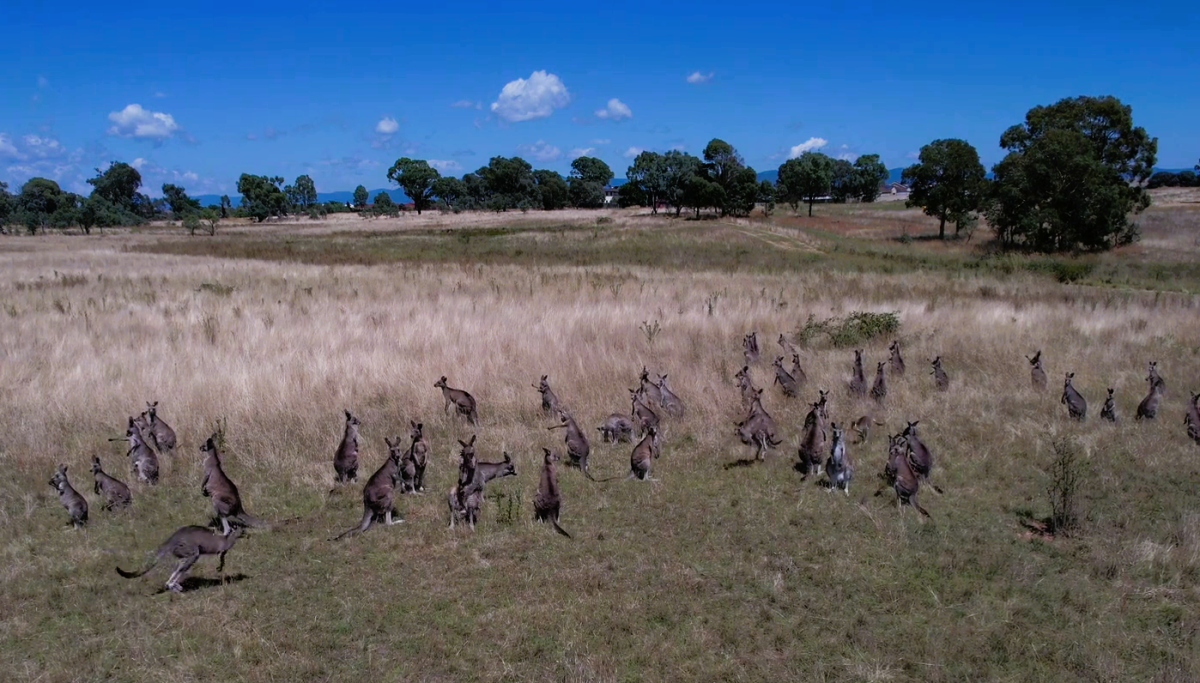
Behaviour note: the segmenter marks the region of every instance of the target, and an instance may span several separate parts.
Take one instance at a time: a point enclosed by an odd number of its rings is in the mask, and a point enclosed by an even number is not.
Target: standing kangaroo
[[[645,401],[645,394],[639,389],[637,390],[630,390],[631,396],[631,413],[639,430],[639,434],[644,434],[649,427],[653,427],[657,429],[660,423],[660,419],[658,415]]]
[[[601,426],[596,429],[601,432],[603,443],[631,442],[634,427],[632,418],[628,415],[615,413],[609,415]]]
[[[1042,351],[1039,349],[1032,358],[1028,356],[1025,356],[1031,367],[1031,384],[1034,389],[1040,391],[1044,391],[1047,387],[1047,377],[1045,373],[1042,358]]]
[[[863,366],[862,350],[854,350],[855,358],[852,370],[852,376],[849,385],[849,392],[852,396],[859,397],[865,397],[867,390],[865,376]]]
[[[779,384],[783,393],[787,397],[796,397],[798,386],[797,379],[783,367],[783,362],[784,358],[781,356],[776,358],[773,364],[775,371],[775,377],[774,384]]]
[[[1184,421],[1187,427],[1187,436],[1200,445],[1200,394],[1192,394],[1185,417]]]
[[[743,348],[746,365],[751,365],[757,363],[760,358],[760,352],[756,332],[752,332],[744,336],[743,343]]]
[[[682,401],[673,391],[669,386],[667,374],[663,374],[658,382],[657,387],[661,395],[660,402],[660,406],[670,415],[675,418],[683,418],[685,411],[685,407]]]
[[[919,478],[929,484],[935,492],[941,494],[942,490],[930,481],[930,477],[934,464],[934,458],[932,452],[919,436],[917,430],[919,421],[909,422],[901,435],[906,439],[912,469]]]
[[[908,443],[903,435],[889,436],[889,446],[888,459],[885,469],[884,476],[887,483],[892,487],[896,494],[897,507],[902,513],[904,504],[910,505],[923,515],[929,518],[929,513],[918,503],[917,498],[920,482],[910,463],[911,454]]]
[[[791,342],[786,339],[785,335],[781,333],[778,339],[778,343],[784,352],[785,356],[798,356],[798,350]]]
[[[748,409],[757,395],[758,392],[751,379],[748,365],[744,366],[739,372],[735,374],[735,378],[741,397],[743,409]]]
[[[882,403],[888,392],[887,382],[885,368],[887,363],[883,362],[877,362],[877,371],[870,393],[871,398],[878,402]]]
[[[631,453],[631,469],[626,479],[638,479],[642,481],[654,481],[650,476],[653,459],[660,457],[661,448],[656,427],[650,426],[641,440],[633,449]]]
[[[770,414],[764,409],[761,403],[761,389],[757,391],[760,395],[753,404],[751,412],[747,419],[736,424],[737,429],[736,433],[743,444],[756,446],[755,459],[760,461],[765,460],[765,451],[783,443],[776,438],[777,424]]]
[[[185,526],[180,528],[158,547],[154,559],[143,569],[133,572],[125,571],[117,566],[116,571],[123,577],[128,579],[140,577],[155,567],[161,560],[170,555],[178,559],[179,563],[166,582],[166,588],[173,592],[183,592],[181,581],[198,559],[204,555],[219,555],[218,573],[223,574],[226,554],[243,531],[239,528],[226,535],[219,535],[202,526]]]
[[[138,426],[137,421],[134,417],[130,417],[128,423],[125,439],[114,438],[109,441],[120,441],[127,440],[130,447],[127,454],[131,461],[131,468],[138,481],[153,485],[157,484],[159,477],[159,465],[157,456],[152,448],[146,442],[142,431]]]
[[[173,429],[159,417],[157,412],[158,400],[152,403],[148,402],[146,414],[148,420],[150,436],[159,452],[163,454],[169,451],[174,452],[176,445],[176,435]]]
[[[71,526],[77,529],[86,525],[88,520],[88,505],[86,499],[73,488],[69,482],[67,474],[67,466],[61,463],[48,483],[57,490],[60,501],[69,513]]]
[[[931,373],[935,379],[935,385],[938,391],[944,392],[948,390],[949,386],[949,378],[944,369],[941,356],[939,356],[931,361],[932,370]]]
[[[245,510],[237,487],[222,469],[222,456],[214,440],[215,434],[201,445],[200,451],[205,454],[204,467],[205,473],[201,489],[202,495],[211,499],[214,511],[222,526],[223,535],[228,535],[232,528],[229,520],[232,519],[245,526],[261,527],[266,525],[263,521]]]
[[[1113,388],[1108,388],[1106,400],[1102,407],[1101,416],[1102,419],[1113,423],[1117,422],[1117,416],[1115,407],[1114,390]]]
[[[830,454],[825,466],[825,470],[830,482],[830,492],[838,488],[842,488],[848,497],[849,494],[848,488],[853,475],[854,468],[845,446],[844,430],[835,423],[831,423],[833,438]]]
[[[544,414],[549,417],[553,417],[557,413],[561,406],[560,401],[551,389],[548,382],[548,375],[542,375],[539,383],[533,386],[539,393],[541,397],[541,408]]]
[[[1152,373],[1146,378],[1149,383],[1149,391],[1147,395],[1138,405],[1136,412],[1135,420],[1139,421],[1145,419],[1152,420],[1156,418],[1163,394],[1164,386],[1161,379],[1157,375],[1156,369],[1152,368]]]
[[[898,340],[894,340],[889,347],[890,355],[889,360],[890,370],[893,376],[899,377],[904,375],[906,370],[905,363],[902,357],[900,344]]]
[[[401,438],[397,437],[395,443],[385,437],[385,442],[389,450],[389,455],[381,466],[368,480],[363,490],[364,515],[360,524],[342,533],[332,540],[336,541],[351,536],[367,531],[374,521],[381,518],[388,526],[403,522],[403,519],[393,520],[395,488],[400,478],[401,460],[405,455],[405,450],[401,448]]]
[[[448,500],[451,512],[450,527],[454,526],[456,521],[467,521],[473,531],[478,520],[478,513],[482,503],[485,485],[493,479],[510,476],[516,476],[517,472],[509,454],[505,451],[502,462],[478,462],[474,449],[475,435],[469,442],[459,442],[464,447],[461,456],[463,463],[460,467],[459,485],[452,489]]]
[[[639,389],[644,395],[645,402],[650,406],[661,406],[662,402],[662,395],[657,381],[651,380],[647,369],[644,366],[639,376]]]
[[[803,369],[800,362],[800,358],[798,353],[792,353],[792,364],[791,373],[795,380],[798,387],[800,387],[806,384],[807,380],[806,374]]]
[[[457,413],[465,417],[471,425],[477,425],[477,404],[475,398],[466,391],[449,387],[446,376],[443,376],[433,385],[441,389],[445,402],[445,409],[448,410],[453,404]]]
[[[418,423],[410,420],[410,434],[411,444],[402,461],[402,493],[409,493],[424,492],[424,477],[428,459],[429,446],[423,435],[423,423]]]
[[[559,524],[561,504],[561,496],[555,464],[559,459],[558,453],[544,447],[544,461],[540,481],[533,500],[535,515],[535,521],[551,523],[555,531],[568,538],[572,538]]]
[[[1166,388],[1166,384],[1158,372],[1157,361],[1150,361],[1148,364],[1148,373],[1152,386],[1157,386],[1159,389],[1161,394],[1165,396]]]
[[[95,478],[94,493],[103,497],[104,501],[102,509],[109,511],[118,508],[126,508],[131,504],[132,500],[131,492],[127,485],[103,471],[99,457],[93,455],[93,460],[91,470]]]
[[[811,409],[805,417],[804,430],[799,448],[799,469],[802,474],[802,478],[806,479],[810,474],[817,475],[821,472],[826,440],[826,396],[823,390],[818,401],[810,404]]]
[[[345,424],[343,437],[335,453],[333,464],[335,471],[335,483],[345,483],[357,480],[359,444],[359,427],[361,422],[346,409],[345,414]]]
[[[1065,374],[1063,393],[1059,402],[1067,406],[1070,418],[1082,421],[1086,420],[1087,406],[1086,400],[1083,397],[1072,385],[1072,380],[1074,376],[1074,372],[1069,372]]]
[[[549,427],[548,430],[562,428],[566,430],[565,440],[571,465],[579,467],[587,478],[595,481],[588,467],[588,458],[590,451],[590,445],[585,434],[579,427],[571,414],[561,408],[558,412],[560,424]]]

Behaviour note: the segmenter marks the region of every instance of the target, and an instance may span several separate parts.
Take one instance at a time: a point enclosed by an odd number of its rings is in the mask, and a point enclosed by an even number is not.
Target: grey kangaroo
[[[201,492],[204,497],[210,498],[215,513],[222,526],[223,535],[228,535],[232,527],[229,520],[234,520],[245,526],[263,527],[267,524],[245,510],[237,487],[223,470],[222,461],[223,457],[214,440],[215,434],[201,445],[200,451],[205,454],[204,469],[205,474],[202,483]]]
[[[848,486],[853,476],[854,468],[845,446],[844,430],[835,423],[831,423],[831,428],[833,436],[833,441],[829,457],[824,467],[830,483],[830,493],[839,487],[849,496]]]
[[[935,379],[935,385],[938,391],[944,392],[948,390],[949,386],[949,378],[944,369],[941,356],[939,356],[931,361],[932,370],[931,373]]]
[[[1042,355],[1042,351],[1039,349],[1032,358],[1028,356],[1025,356],[1031,367],[1031,385],[1035,390],[1044,391],[1047,387],[1047,377],[1044,370]]]
[[[86,525],[88,520],[88,505],[86,499],[73,488],[69,482],[67,474],[67,466],[61,463],[48,483],[57,490],[60,501],[70,515],[70,524],[77,529]]]
[[[119,480],[109,475],[103,471],[99,457],[93,455],[93,461],[91,469],[95,479],[94,488],[94,493],[103,497],[104,501],[102,509],[109,511],[115,509],[128,507],[132,502],[131,492],[127,485]]]
[[[1107,396],[1105,402],[1102,407],[1101,416],[1102,419],[1113,423],[1117,422],[1117,418],[1114,395],[1114,389],[1110,387],[1107,390]]]
[[[539,393],[541,397],[541,409],[546,416],[553,417],[561,407],[561,403],[550,387],[548,380],[548,375],[542,375],[538,384],[532,385]]]
[[[410,420],[410,433],[411,445],[402,459],[401,466],[401,493],[408,493],[424,492],[424,476],[428,461],[429,446],[423,434],[423,423],[418,423]]]
[[[555,462],[559,460],[559,454],[543,447],[544,461],[539,485],[534,498],[535,521],[551,523],[555,531],[568,538],[572,538],[559,524],[561,504],[561,492],[559,487]]]
[[[150,436],[160,453],[173,452],[176,447],[176,435],[173,429],[159,417],[157,412],[158,400],[152,403],[147,401],[147,410],[145,414],[150,428]]]
[[[471,425],[477,425],[477,404],[475,398],[466,391],[449,387],[446,376],[443,376],[433,385],[441,389],[445,402],[445,409],[448,410],[452,404],[457,414],[464,416]]]
[[[863,365],[862,350],[855,350],[855,358],[852,370],[852,376],[849,385],[849,392],[852,396],[859,397],[866,397],[867,389]]]
[[[878,402],[882,402],[887,395],[888,390],[885,367],[886,367],[886,362],[877,362],[877,372],[870,393],[871,398]]]
[[[548,430],[552,430],[562,428],[566,430],[565,441],[571,464],[580,468],[588,479],[595,481],[588,467],[588,457],[590,453],[590,445],[584,432],[579,427],[571,414],[561,408],[558,412],[560,424],[549,427]]]
[[[242,532],[241,528],[235,529],[227,535],[219,535],[204,527],[196,526],[185,526],[180,528],[158,547],[154,559],[143,569],[132,572],[117,567],[116,571],[123,577],[128,579],[140,577],[148,572],[167,556],[173,556],[180,561],[166,582],[166,589],[175,592],[183,592],[181,581],[198,559],[204,555],[219,555],[218,573],[223,574],[226,553],[231,549]]]
[[[597,428],[601,434],[603,443],[631,442],[634,428],[632,418],[628,415],[615,413],[608,416],[600,427]]]
[[[405,455],[405,450],[401,448],[400,436],[393,442],[385,437],[389,452],[388,456],[380,467],[368,480],[363,490],[364,515],[359,525],[348,530],[336,537],[335,541],[364,532],[369,529],[373,522],[381,518],[388,526],[403,522],[403,519],[393,520],[395,487],[400,478],[401,460]]]
[[[1157,375],[1156,369],[1152,368],[1152,372],[1146,378],[1149,383],[1149,390],[1147,395],[1139,404],[1137,408],[1135,419],[1139,421],[1144,419],[1151,420],[1156,418],[1163,395],[1164,387],[1165,386]]]
[[[359,444],[359,429],[360,423],[359,419],[346,410],[344,432],[343,437],[336,450],[333,462],[336,476],[335,481],[339,483],[345,483],[357,480]]]
[[[1070,417],[1081,421],[1086,420],[1087,406],[1086,400],[1083,397],[1072,385],[1072,380],[1075,374],[1070,372],[1065,374],[1063,393],[1060,400],[1061,403],[1067,406]]]
[[[898,340],[894,340],[889,347],[890,355],[889,360],[890,370],[892,375],[898,377],[903,376],[906,370],[905,363],[901,354],[901,348]]]
[[[148,445],[136,419],[132,415],[129,419],[125,439],[113,438],[108,441],[128,441],[129,447],[127,454],[131,461],[131,468],[138,481],[153,485],[157,484],[159,477],[159,465],[157,456],[152,448]]]

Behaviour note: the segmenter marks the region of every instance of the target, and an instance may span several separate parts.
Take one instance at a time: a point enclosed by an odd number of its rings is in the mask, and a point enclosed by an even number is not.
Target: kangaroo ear
[[[352,416],[351,413],[347,410],[344,410],[345,416],[348,421]]]
[[[459,439],[458,441],[462,447],[466,447],[470,444]]]
[[[472,436],[469,442],[469,445],[473,445],[475,443],[477,436],[478,435],[472,435]]]
[[[511,462],[511,458],[509,453],[508,452],[504,452],[503,454],[504,458],[504,462],[507,463]]]

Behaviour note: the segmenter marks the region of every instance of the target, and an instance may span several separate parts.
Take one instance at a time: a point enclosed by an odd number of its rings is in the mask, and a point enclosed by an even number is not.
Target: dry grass
[[[545,247],[488,263],[394,250],[363,265],[300,263],[268,243],[293,239],[277,230],[205,241],[142,236],[11,238],[0,249],[0,456],[10,475],[0,486],[1,667],[20,680],[465,680],[1166,680],[1200,677],[1200,515],[1194,498],[1200,455],[1179,424],[1184,398],[1200,376],[1200,318],[1195,297],[1060,285],[1041,274],[918,267],[879,273],[849,245],[785,226],[763,229],[752,222],[711,227],[703,221],[686,225],[666,243],[684,245],[686,227],[701,241],[728,242],[691,268],[682,257],[663,270],[621,257],[587,258],[612,246],[580,225],[495,236]],[[872,498],[887,448],[883,427],[851,452],[857,467],[851,498],[829,494],[791,471],[804,405],[765,392],[786,442],[764,466],[725,468],[750,452],[733,437],[741,335],[757,329],[768,357],[779,332],[854,311],[898,311],[910,375],[893,379],[883,418],[891,431],[918,418],[938,459],[935,479],[946,495],[921,494],[932,521],[897,514],[890,493]],[[624,410],[641,366],[667,373],[689,409],[684,421],[669,422],[655,483],[592,484],[570,469],[561,473],[568,541],[531,522],[541,445],[560,445],[561,432],[548,432],[532,382],[547,373],[557,394],[593,429],[610,412]],[[219,419],[229,426],[228,470],[256,515],[294,523],[239,540],[226,567],[238,580],[175,596],[154,594],[165,575],[125,582],[111,568],[136,564],[176,526],[208,520],[197,447]],[[399,499],[407,522],[336,545],[326,540],[360,519],[359,488],[329,494],[343,407],[362,417],[366,473],[386,455],[382,437],[405,434],[409,418],[423,420],[433,446],[430,494]],[[133,512],[106,515],[91,494],[87,463],[97,453],[111,472],[127,479],[122,447],[106,442],[146,400],[156,400],[182,442],[157,489],[136,486]],[[434,382],[442,374],[480,400],[479,450],[482,460],[513,452],[520,475],[492,485],[478,534],[446,530],[444,493],[455,477],[455,440],[473,432],[444,413]],[[1080,446],[1080,530],[1070,539],[1028,539],[1021,523],[1050,515],[1046,493],[1054,441],[1068,436]],[[844,397],[852,353],[821,346],[804,349],[807,401],[832,388],[834,421],[853,420],[869,408]],[[90,528],[74,533],[46,480],[60,461],[93,505]],[[1148,359],[1157,359],[1170,386],[1159,422],[1132,423]],[[309,235],[306,253],[372,252],[380,235]],[[1086,425],[1068,422],[1054,385],[1068,369],[1092,405]],[[192,242],[222,252],[253,239],[256,260],[142,253]],[[627,472],[629,447],[601,446],[595,439],[591,463],[597,477]],[[1043,348],[1053,388],[1043,397],[1031,393],[1023,354]],[[774,241],[795,246],[795,260],[719,261]],[[662,240],[633,217],[613,230],[638,245],[663,246]],[[1113,428],[1097,419],[1105,387],[1116,387],[1123,422]],[[924,358],[944,356],[952,391],[934,393]],[[868,364],[885,357],[887,339],[865,343]],[[552,250],[559,239],[572,242],[570,259]],[[770,387],[766,361],[754,380]],[[215,576],[207,559],[194,576]],[[639,328],[658,321],[653,341]]]

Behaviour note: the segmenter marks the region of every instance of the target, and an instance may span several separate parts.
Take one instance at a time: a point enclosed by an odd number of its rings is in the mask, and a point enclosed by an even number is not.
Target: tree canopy
[[[1001,136],[1000,146],[1010,152],[993,168],[994,180],[987,216],[1002,245],[1051,252],[1070,250],[1100,250],[1134,241],[1139,233],[1128,217],[1148,207],[1151,200],[1144,187],[1156,161],[1157,143],[1142,127],[1134,126],[1131,108],[1112,96],[1066,98],[1052,105],[1035,107],[1028,112],[1025,122],[1011,127]]]
[[[431,195],[439,199],[448,209],[454,209],[465,199],[467,194],[465,184],[460,179],[450,176],[444,176],[436,179],[431,187]]]
[[[880,191],[880,185],[887,180],[890,172],[877,154],[860,155],[854,163],[857,184],[856,195],[860,201],[869,203],[874,201],[878,198]]]
[[[288,211],[288,200],[282,189],[284,181],[282,177],[259,176],[248,174],[241,174],[237,184],[237,190],[242,196],[242,207],[248,217],[254,218],[258,222],[262,222],[272,216],[286,216]]]
[[[418,215],[431,205],[433,194],[432,189],[435,182],[441,177],[439,172],[423,160],[416,160],[405,157],[398,159],[387,173],[388,179],[400,186],[413,203]]]
[[[633,164],[628,167],[626,174],[627,184],[621,188],[621,202],[629,201],[633,197],[626,197],[627,193],[633,191],[651,206],[652,215],[657,213],[657,204],[664,196],[666,192],[666,165],[664,156],[658,153],[650,151],[643,151],[638,154],[634,160]]]
[[[547,170],[535,170],[533,175],[538,191],[540,200],[539,207],[545,210],[554,210],[566,207],[569,201],[569,187],[567,182],[558,172]]]
[[[986,191],[986,172],[974,147],[968,142],[958,139],[938,139],[921,148],[918,162],[904,169],[901,181],[910,186],[910,195],[906,203],[910,207],[922,207],[925,214],[939,219],[939,238],[944,239],[947,220],[956,223],[956,236],[971,212],[980,210]]]
[[[174,220],[181,220],[185,214],[200,211],[200,204],[199,200],[189,197],[183,188],[172,184],[163,184],[162,191],[165,199],[170,207]]]
[[[831,191],[834,167],[833,160],[822,152],[805,152],[798,158],[790,159],[779,167],[777,183],[781,197],[796,209],[801,201],[808,201],[810,217],[812,214],[812,206],[817,198],[828,195]]]
[[[314,183],[311,177],[305,174],[298,177],[293,185],[290,185],[284,188],[284,192],[292,205],[307,210],[313,207],[318,202],[318,194]]]
[[[135,198],[142,183],[141,175],[137,169],[127,163],[113,161],[107,169],[103,171],[97,169],[97,175],[86,181],[94,187],[93,194],[106,200],[115,206],[133,211]]]
[[[610,183],[614,176],[610,167],[603,161],[595,157],[581,156],[572,161],[570,175],[573,183],[577,179],[583,182],[599,184],[602,188]]]
[[[369,201],[369,193],[365,186],[360,184],[356,188],[353,194],[353,202],[356,207],[362,207],[367,205]]]

